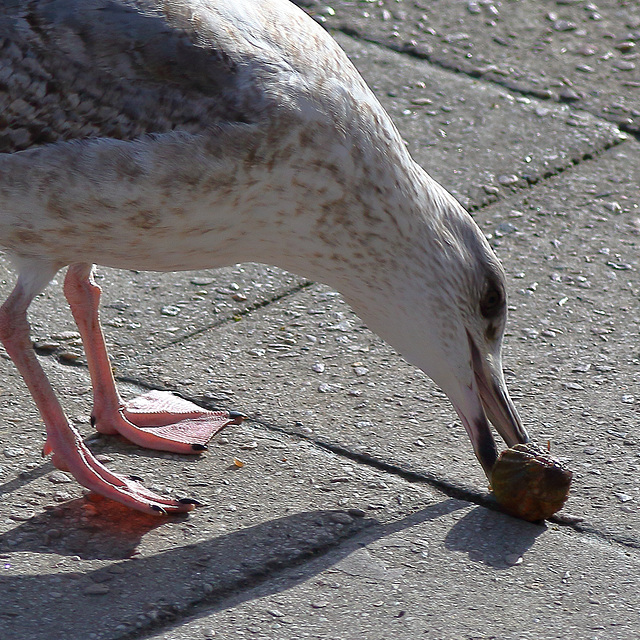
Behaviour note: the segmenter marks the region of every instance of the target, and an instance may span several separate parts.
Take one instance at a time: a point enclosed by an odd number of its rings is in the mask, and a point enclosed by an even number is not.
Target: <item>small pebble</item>
[[[174,317],[180,314],[181,310],[179,307],[169,305],[169,306],[162,307],[161,311],[161,315]]]
[[[74,497],[71,493],[62,491],[58,491],[54,493],[53,497],[54,501],[59,502],[66,502],[70,500]]]
[[[623,71],[630,71],[635,70],[636,66],[634,62],[627,60],[617,60],[613,65],[616,69]]]
[[[103,583],[93,583],[84,589],[83,593],[87,595],[107,595],[110,591],[110,587]]]
[[[576,50],[576,53],[586,57],[595,55],[598,51],[597,46],[588,44],[580,47]]]
[[[330,520],[338,524],[349,525],[353,523],[353,518],[348,513],[340,512],[331,513]]]
[[[412,104],[419,106],[425,106],[430,105],[433,103],[431,99],[425,98],[416,98],[411,100]]]
[[[610,211],[616,213],[620,213],[622,210],[622,208],[618,202],[614,201],[612,202],[606,202],[602,205]]]
[[[32,511],[22,511],[20,512],[13,513],[8,516],[10,520],[17,521],[27,521],[33,518],[36,514]]]
[[[578,28],[576,24],[568,20],[558,19],[553,24],[554,30],[561,32],[572,31]]]
[[[3,451],[4,456],[7,458],[13,458],[18,457],[25,454],[25,449],[18,447],[6,447]]]
[[[54,351],[62,345],[58,342],[49,340],[40,340],[42,341],[37,341],[33,343],[34,348],[40,351],[47,351],[49,352]]]
[[[569,102],[577,101],[581,99],[580,95],[573,90],[568,88],[566,88],[559,92],[559,97],[562,101]]]
[[[619,50],[623,53],[627,53],[635,48],[636,44],[635,42],[631,41],[625,41],[615,45],[615,48]]]
[[[81,354],[77,352],[66,350],[68,351],[63,351],[58,354],[60,360],[68,362],[74,362],[78,360],[81,356]]]
[[[55,340],[77,340],[81,339],[79,332],[75,331],[63,331],[53,335],[50,337]]]
[[[61,484],[70,483],[74,481],[67,473],[57,470],[49,474],[48,479],[51,483],[56,484]]]
[[[99,584],[112,580],[114,576],[108,572],[96,572],[89,577],[94,583]]]

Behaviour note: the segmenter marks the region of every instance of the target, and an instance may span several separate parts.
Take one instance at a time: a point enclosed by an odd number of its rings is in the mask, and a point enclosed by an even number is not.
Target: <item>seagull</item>
[[[449,397],[469,436],[476,456],[489,478],[498,454],[489,420],[509,446],[529,441],[503,379],[501,351],[507,308],[504,270],[479,229],[464,208],[413,160],[392,121],[340,47],[321,26],[288,0],[32,0],[28,3],[0,0],[0,244],[18,271],[15,287],[0,309],[0,340],[24,379],[46,426],[45,454],[52,453],[55,466],[71,473],[82,486],[143,512],[159,515],[193,510],[197,500],[166,498],[146,489],[138,479],[113,473],[95,458],[69,422],[32,348],[26,311],[32,301],[65,266],[64,292],[83,341],[93,392],[92,422],[100,433],[119,434],[142,446],[181,453],[202,452],[213,433],[244,416],[233,412],[211,412],[167,392],[152,392],[125,404],[118,393],[99,320],[100,289],[94,281],[94,265],[161,272],[221,267],[248,260],[277,266],[335,288],[372,330],[433,379]]]

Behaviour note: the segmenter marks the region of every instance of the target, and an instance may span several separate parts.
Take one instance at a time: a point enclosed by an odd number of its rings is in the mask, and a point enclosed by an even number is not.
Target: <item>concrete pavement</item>
[[[563,519],[540,527],[498,513],[463,430],[443,393],[364,327],[334,291],[275,269],[248,264],[219,271],[162,275],[101,270],[104,324],[116,369],[129,395],[146,386],[171,388],[203,404],[245,411],[251,420],[220,435],[200,459],[143,451],[118,439],[94,436],[89,426],[89,383],[77,334],[58,285],[50,287],[32,306],[35,343],[64,405],[93,448],[113,469],[142,476],[150,488],[201,498],[206,505],[185,518],[152,519],[104,501],[84,498],[82,489],[39,457],[44,430],[21,380],[6,357],[0,358],[0,563],[0,637],[7,640],[301,638],[550,638],[626,639],[640,636],[640,437],[638,433],[640,362],[638,323],[640,216],[640,58],[640,19],[635,2],[530,2],[524,3],[440,2],[307,2],[307,8],[333,32],[388,109],[419,163],[470,208],[507,268],[511,314],[504,355],[508,384],[527,427],[574,471],[574,487]],[[3,261],[0,291],[8,294],[14,279]]]

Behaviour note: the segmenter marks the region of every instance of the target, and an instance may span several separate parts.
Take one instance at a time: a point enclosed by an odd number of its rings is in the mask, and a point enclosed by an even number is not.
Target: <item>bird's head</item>
[[[410,362],[420,368],[435,381],[450,399],[472,442],[475,453],[488,477],[497,458],[497,449],[489,424],[489,420],[509,447],[530,440],[507,391],[502,368],[502,342],[507,316],[507,299],[504,270],[483,234],[471,217],[445,190],[429,179],[429,196],[420,213],[412,219],[401,246],[389,237],[388,246],[380,248],[378,273],[351,303],[369,327],[390,343]]]

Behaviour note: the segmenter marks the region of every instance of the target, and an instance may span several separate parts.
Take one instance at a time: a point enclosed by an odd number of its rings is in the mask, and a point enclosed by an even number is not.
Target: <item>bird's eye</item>
[[[480,311],[482,316],[487,319],[491,319],[496,317],[503,312],[505,301],[505,297],[502,288],[492,282],[488,287],[481,299],[480,304]]]

